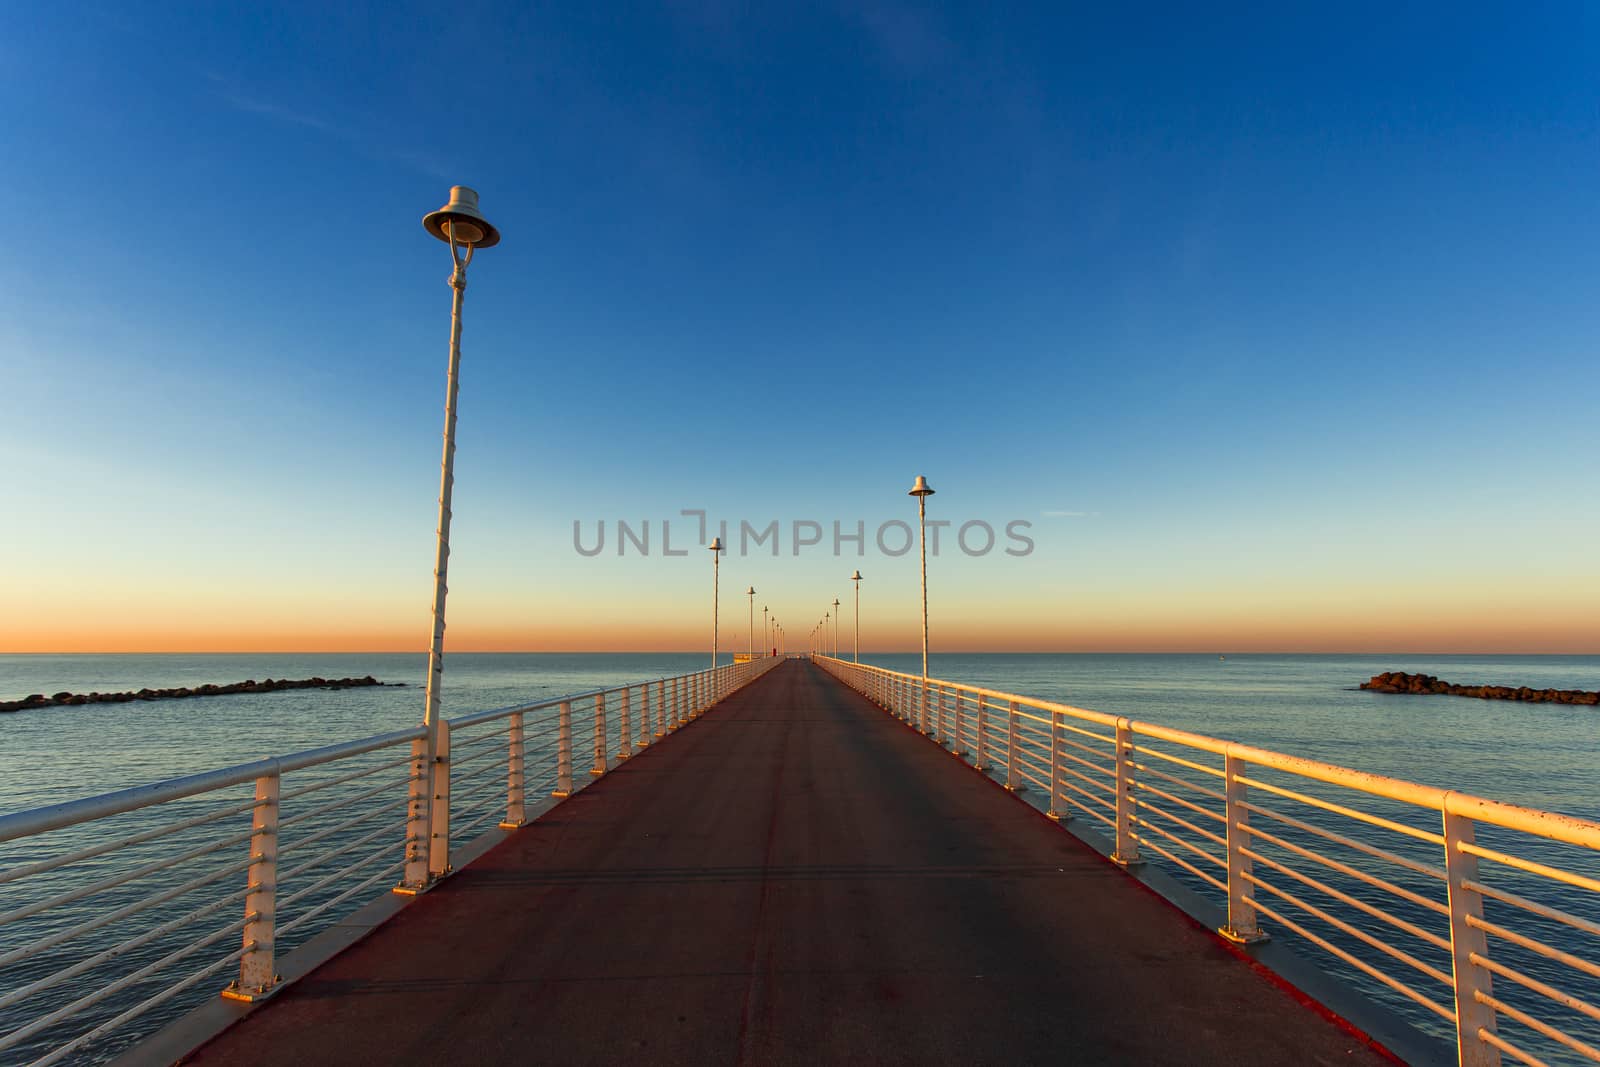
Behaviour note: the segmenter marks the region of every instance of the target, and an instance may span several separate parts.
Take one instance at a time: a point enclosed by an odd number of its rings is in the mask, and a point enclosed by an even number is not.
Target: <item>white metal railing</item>
[[[1010,790],[1038,790],[1052,819],[1088,819],[1113,844],[1111,859],[1125,865],[1155,862],[1227,912],[1219,933],[1240,944],[1267,938],[1262,921],[1321,953],[1375,998],[1400,1008],[1423,1029],[1456,1042],[1461,1064],[1499,1064],[1503,1055],[1524,1063],[1600,1061],[1600,823],[1377,775],[1063,704],[818,656],[818,665]]]
[[[690,720],[781,661],[767,658],[677,676],[460,716],[439,724],[433,773],[427,774],[427,729],[421,726],[0,817],[0,1063],[53,1063],[70,1057],[109,1056],[192,1004],[196,995],[237,967],[224,995],[249,1001],[281,988],[277,959],[397,878],[396,892],[417,893],[450,872],[452,840],[465,840],[491,823],[510,829],[527,821],[531,786],[562,798],[574,792],[573,733],[592,725],[594,777]]]

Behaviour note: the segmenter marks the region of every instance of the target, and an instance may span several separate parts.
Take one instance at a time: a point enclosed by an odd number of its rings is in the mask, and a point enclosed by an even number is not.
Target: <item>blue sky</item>
[[[11,480],[9,649],[183,646],[197,637],[240,647],[424,647],[448,308],[447,253],[418,224],[456,182],[473,185],[506,238],[474,262],[467,297],[451,633],[464,647],[696,647],[705,560],[582,558],[570,547],[573,520],[670,518],[686,507],[753,521],[911,518],[910,480],[927,473],[945,518],[1033,521],[1037,550],[1025,559],[941,557],[931,577],[937,623],[962,647],[1231,647],[1595,650],[1600,508],[1594,504],[1600,244],[1600,15],[1591,5],[1193,8],[700,4],[620,9],[415,6],[40,5],[16,11],[0,48],[0,191],[19,212],[0,260],[0,356],[11,404],[0,447]],[[724,563],[729,584],[754,584],[806,629],[859,565],[878,596],[882,647],[914,640],[916,580],[912,558],[788,556]]]

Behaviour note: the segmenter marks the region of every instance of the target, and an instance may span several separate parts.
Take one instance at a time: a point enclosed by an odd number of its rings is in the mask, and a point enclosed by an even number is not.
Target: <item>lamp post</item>
[[[447,204],[423,217],[423,225],[429,233],[449,245],[454,268],[448,282],[453,292],[437,532],[436,559],[434,576],[433,621],[425,699],[427,794],[425,806],[429,840],[436,843],[409,857],[403,885],[419,890],[447,871],[447,844],[440,843],[433,831],[439,737],[439,712],[442,680],[449,537],[452,514],[453,481],[463,299],[466,286],[466,270],[476,249],[496,245],[501,235],[479,212],[477,192],[465,186],[452,186]]]
[[[720,537],[714,537],[708,548],[713,553],[714,569],[713,630],[712,669],[716,668],[718,659],[719,593],[719,578],[720,556],[723,547]]]
[[[768,615],[769,610],[767,606],[763,606],[763,621],[764,657],[768,655],[773,646],[770,635]]]
[[[928,647],[927,576],[926,558],[925,509],[926,498],[935,492],[926,482],[925,476],[917,475],[914,485],[908,494],[917,497],[919,513],[919,546],[921,561],[922,642],[922,675],[924,682],[924,701],[926,698],[926,680],[928,676]]]
[[[820,637],[822,653],[825,656],[829,654],[830,646],[830,614],[826,611],[821,624],[821,633]]]
[[[836,597],[833,603],[833,655],[837,659],[839,651],[839,627],[840,615],[839,610],[840,602]]]
[[[753,599],[756,592],[752,584],[746,591],[749,598],[749,616],[747,636],[747,660],[753,660]]]
[[[858,665],[860,661],[859,650],[859,599],[860,583],[862,576],[858,569],[853,571],[851,578],[855,588],[854,619],[854,660]]]

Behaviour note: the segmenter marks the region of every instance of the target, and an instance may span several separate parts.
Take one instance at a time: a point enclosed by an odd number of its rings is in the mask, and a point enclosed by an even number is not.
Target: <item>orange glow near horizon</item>
[[[1600,651],[1600,617],[1590,607],[1598,591],[1594,581],[1524,575],[1475,585],[1449,580],[1383,584],[1193,584],[1163,588],[1001,590],[953,581],[930,602],[932,649],[944,652],[1321,652],[1594,654]],[[315,597],[300,596],[290,587],[236,586],[225,596],[197,585],[150,591],[113,583],[85,582],[71,590],[23,589],[0,618],[0,652],[22,654],[79,653],[426,652],[430,631],[426,599],[324,586]],[[592,592],[552,583],[527,588],[466,586],[452,601],[446,647],[449,652],[691,652],[709,648],[711,629],[682,610],[689,593],[661,582],[646,590],[598,584]],[[879,582],[881,604],[863,598],[862,649],[871,652],[909,652],[920,648],[915,584]],[[793,596],[771,581],[773,616],[785,619],[788,651],[804,651],[819,611],[801,624]],[[747,640],[746,603],[736,592],[723,600],[720,645],[725,652],[744,652]],[[852,648],[850,607],[838,634],[841,652]],[[754,621],[760,647],[760,599]]]
[[[1501,610],[1467,615],[1446,610],[1347,613],[1323,610],[1271,613],[1218,613],[1209,619],[1179,612],[1151,619],[1110,612],[1084,612],[1091,618],[1046,623],[1037,619],[971,618],[946,624],[933,618],[933,648],[944,652],[1248,652],[1309,653],[1324,652],[1593,654],[1600,645],[1600,624],[1571,612]],[[322,618],[310,626],[264,623],[229,628],[165,621],[135,627],[114,625],[0,626],[0,651],[17,654],[426,652],[429,634],[426,618],[405,627],[355,621],[338,626]],[[445,647],[452,652],[688,652],[707,648],[710,634],[680,626],[595,621],[539,625],[463,620],[450,628]],[[874,652],[911,652],[920,648],[920,636],[914,624],[864,629],[861,647]],[[744,652],[747,632],[741,624],[724,628],[720,643],[725,652]],[[789,632],[788,651],[805,651],[807,637]],[[839,636],[841,651],[849,651],[852,640],[848,622]]]

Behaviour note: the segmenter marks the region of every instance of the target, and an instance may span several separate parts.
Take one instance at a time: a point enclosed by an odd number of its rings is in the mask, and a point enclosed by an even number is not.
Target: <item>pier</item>
[[[359,943],[291,986],[186,1060],[195,1064],[390,1062],[704,1063],[708,1064],[1158,1062],[1247,1064],[1384,1062],[1358,1035],[1305,1005],[1217,938],[996,784],[960,770],[918,734],[807,661],[790,661],[727,699],[690,728],[577,793],[435,888]]]
[[[1600,1060],[1600,907],[1600,824],[1020,694],[812,654],[772,657],[503,707],[0,817],[0,1062],[171,1063],[504,1061],[697,1063],[1380,1062],[1491,1064]]]

